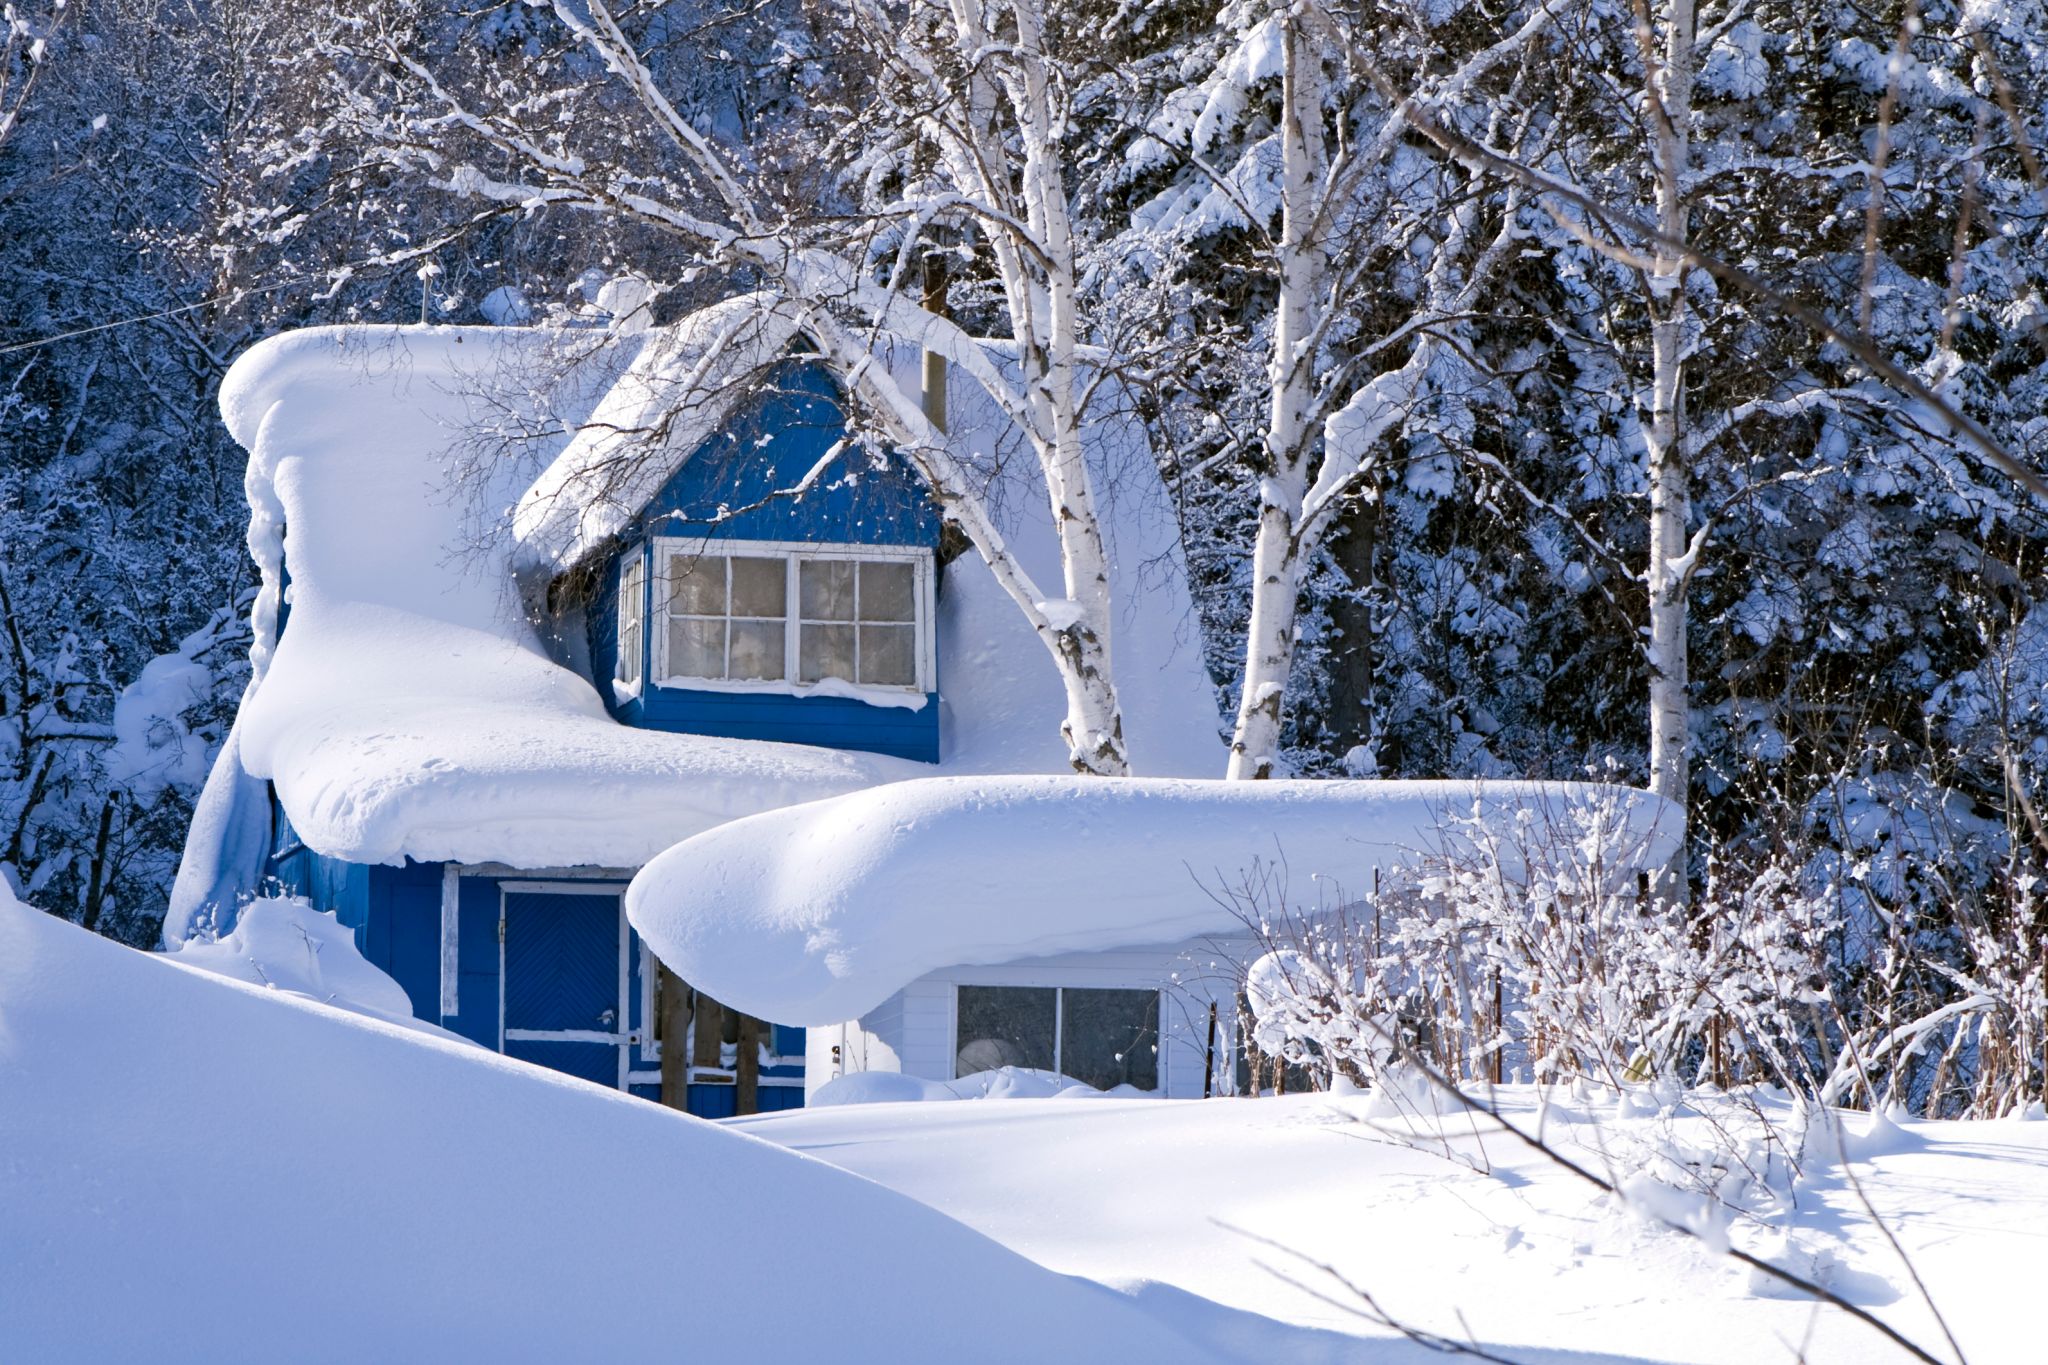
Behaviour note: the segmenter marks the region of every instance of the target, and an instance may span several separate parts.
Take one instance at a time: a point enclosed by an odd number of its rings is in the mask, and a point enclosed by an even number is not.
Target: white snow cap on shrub
[[[229,933],[211,939],[195,933],[165,957],[179,965],[306,997],[344,1010],[451,1037],[455,1036],[415,1020],[411,1002],[400,984],[361,955],[351,929],[339,923],[333,914],[317,910],[302,896],[259,897],[241,908]]]
[[[812,1027],[856,1018],[917,977],[943,966],[992,964],[1056,953],[1175,943],[1246,928],[1218,895],[1257,864],[1285,867],[1291,902],[1300,905],[1354,898],[1418,855],[1458,848],[1478,824],[1504,832],[1526,810],[1562,818],[1576,804],[1618,801],[1642,838],[1635,855],[1645,867],[1669,859],[1683,833],[1679,810],[1649,793],[1592,784],[1504,782],[1225,781],[1026,777],[924,778],[736,820],[675,845],[644,868],[628,890],[628,916],[675,973],[740,1011]]]

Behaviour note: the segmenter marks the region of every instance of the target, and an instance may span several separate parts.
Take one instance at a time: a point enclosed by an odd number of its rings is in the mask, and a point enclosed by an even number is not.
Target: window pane
[[[785,625],[779,621],[770,622],[735,620],[731,622],[731,650],[728,676],[733,679],[783,679],[785,675]]]
[[[668,647],[667,674],[671,677],[722,679],[724,675],[725,620],[671,619],[668,626]]]
[[[904,561],[869,561],[860,564],[860,619],[864,621],[909,622],[914,621],[915,583],[914,565]]]
[[[782,617],[786,615],[786,561],[780,558],[734,557],[731,561],[732,584],[731,615],[738,617]]]
[[[639,623],[636,619],[630,626],[620,632],[618,643],[618,657],[613,675],[618,681],[629,684],[639,681],[641,658],[641,635]]]
[[[801,562],[800,567],[800,605],[802,618],[814,620],[849,621],[853,619],[854,564],[849,561],[820,560]]]
[[[860,682],[866,684],[909,687],[916,685],[915,650],[915,628],[911,626],[864,626],[859,627],[860,641]]]
[[[852,681],[854,674],[854,627],[845,625],[821,625],[809,624],[801,627],[799,642],[799,681],[814,682],[829,677]]]
[[[1104,1091],[1125,1083],[1146,1091],[1158,1089],[1159,994],[1153,991],[1068,988],[1062,1001],[1060,1062],[1063,1073]]]
[[[669,557],[669,608],[672,613],[682,615],[723,615],[725,611],[725,560],[722,556],[677,554]]]
[[[1050,1071],[1053,1064],[1053,1039],[1055,1019],[1055,992],[1053,988],[964,986],[957,987],[956,1077],[1007,1065]]]
[[[644,603],[644,561],[637,557],[637,550],[635,556],[623,565],[620,577],[617,606],[617,656],[614,679],[630,684],[639,681],[641,665],[641,628]]]

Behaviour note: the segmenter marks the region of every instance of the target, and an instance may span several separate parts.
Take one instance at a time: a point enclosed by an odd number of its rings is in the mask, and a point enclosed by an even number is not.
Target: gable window
[[[932,691],[930,620],[932,561],[930,551],[915,547],[783,544],[766,542],[722,542],[715,551],[700,540],[660,539],[655,543],[654,672],[657,681],[673,685],[806,692],[831,681],[913,695]]]

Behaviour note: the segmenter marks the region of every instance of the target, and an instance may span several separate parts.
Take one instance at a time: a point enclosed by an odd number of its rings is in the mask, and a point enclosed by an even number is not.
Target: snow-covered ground
[[[375,990],[325,960],[279,979],[274,966],[315,945],[280,908],[271,944],[257,922],[213,948],[205,970],[117,947],[0,896],[0,1361],[615,1360],[1400,1362],[1442,1358],[1360,1315],[1360,1288],[1391,1316],[1531,1365],[1604,1362],[1888,1361],[1900,1355],[1866,1326],[1760,1287],[1747,1270],[1607,1199],[1484,1124],[1415,1125],[1375,1098],[1315,1096],[1182,1102],[1104,1098],[848,1104],[715,1125],[310,997]],[[1763,1170],[1791,1199],[1771,1226],[1736,1221],[1734,1240],[1808,1273],[1953,1360],[1911,1275],[1860,1203],[1859,1184],[1976,1365],[2042,1359],[2035,1292],[2048,1252],[2048,1121],[1891,1125],[1851,1118],[1846,1165],[1808,1146],[1801,1180]],[[1626,1102],[1553,1095],[1544,1131],[1596,1168],[1608,1152],[1706,1143],[1702,1120],[1661,1113],[1639,1093]],[[1509,1088],[1510,1117],[1534,1126],[1537,1095]]]
[[[733,1126],[871,1177],[954,1216],[1052,1269],[1114,1284],[1246,1360],[1328,1362],[1443,1359],[1367,1320],[1337,1272],[1395,1318],[1523,1362],[1867,1362],[1906,1358],[1865,1324],[1758,1288],[1748,1270],[1626,1209],[1485,1124],[1452,1121],[1446,1156],[1405,1143],[1399,1135],[1435,1129],[1384,1116],[1364,1097],[1297,1096],[1207,1101],[1011,1100],[851,1105],[757,1117]],[[1973,1365],[2048,1359],[2035,1297],[2048,1257],[2048,1122],[1914,1123],[1862,1139],[1868,1118],[1848,1119],[1850,1166],[1811,1157],[1786,1226],[1734,1228],[1735,1244],[1795,1262],[1947,1360],[1954,1358],[1904,1265],[1860,1205],[1851,1171],[1923,1280]],[[1554,1103],[1545,1132],[1604,1170],[1590,1145],[1667,1142],[1675,1130],[1653,1114],[1621,1115],[1564,1099]],[[1504,1108],[1533,1128],[1536,1095],[1510,1087]]]
[[[827,1166],[717,1126],[461,1044],[118,946],[16,904],[0,882],[0,1362],[70,1362],[867,1361],[1200,1361],[1217,1357],[1115,1292],[1048,1272],[930,1209]]]

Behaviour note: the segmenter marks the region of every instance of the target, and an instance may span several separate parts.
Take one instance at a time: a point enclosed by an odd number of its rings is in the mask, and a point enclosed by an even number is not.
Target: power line
[[[241,290],[164,311],[106,322],[28,341],[0,346],[0,356],[41,347],[116,328],[169,318],[224,302],[235,301],[278,291],[303,282],[295,279],[276,283],[255,289]]]

